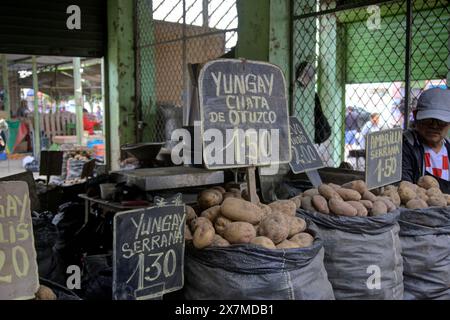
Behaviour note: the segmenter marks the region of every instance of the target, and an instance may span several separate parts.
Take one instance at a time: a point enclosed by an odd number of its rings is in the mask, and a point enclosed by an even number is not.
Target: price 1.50
[[[396,172],[398,164],[397,165],[397,160],[394,156],[389,158],[381,159],[378,160],[375,172],[376,172],[377,176],[377,182],[379,183],[382,181],[383,177],[386,178],[392,177]]]

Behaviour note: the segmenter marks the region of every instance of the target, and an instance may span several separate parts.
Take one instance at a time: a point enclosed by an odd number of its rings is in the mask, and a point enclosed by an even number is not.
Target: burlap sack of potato
[[[384,215],[373,217],[354,217],[327,215],[300,210],[302,216],[311,219],[317,226],[320,238],[323,240],[325,252],[324,263],[337,300],[361,299],[368,300],[403,300],[403,262],[402,262],[398,220],[400,212],[396,211]],[[375,270],[380,270],[381,281],[379,287],[375,285],[376,278],[371,278]]]
[[[323,264],[323,258],[324,254],[322,241],[316,237],[313,245],[307,248],[270,250],[259,246],[249,244],[245,245],[238,245],[222,248],[208,248],[200,250],[196,249],[190,244],[186,244],[185,273],[185,283],[184,290],[185,298],[189,300],[334,300],[333,291]],[[309,232],[316,234],[310,227]]]
[[[450,300],[450,209],[447,207],[443,208],[432,208],[411,210],[402,208],[399,222],[400,228],[400,236],[404,268],[404,285],[405,289],[404,300],[429,300],[433,299],[446,300]]]

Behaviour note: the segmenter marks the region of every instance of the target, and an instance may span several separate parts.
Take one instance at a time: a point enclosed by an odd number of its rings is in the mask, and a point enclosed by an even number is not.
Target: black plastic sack
[[[405,300],[413,300],[450,299],[450,208],[429,208],[416,210],[402,209],[399,222],[401,230],[400,231],[404,269]]]
[[[324,264],[336,298],[338,300],[362,299],[367,300],[403,300],[403,266],[402,262],[398,220],[399,216],[399,211],[376,217],[350,217],[326,215],[318,213],[313,213],[300,210],[301,214],[314,222],[319,230],[319,236],[323,240],[325,252]]]
[[[237,245],[225,248],[209,248],[201,250],[195,249],[191,243],[186,245],[184,294],[186,299],[193,300],[334,300],[334,295],[323,264],[323,247],[321,239],[316,239],[313,246],[304,249],[270,250],[252,245]]]
[[[112,299],[113,268],[112,265],[112,254],[106,254],[102,255],[86,256],[83,263],[83,276],[80,295],[86,300],[107,301]]]

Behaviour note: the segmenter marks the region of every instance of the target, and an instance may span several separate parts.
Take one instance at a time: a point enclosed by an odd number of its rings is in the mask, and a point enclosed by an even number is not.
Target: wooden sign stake
[[[251,166],[246,168],[247,185],[247,189],[250,200],[251,203],[256,204],[258,203],[256,187],[256,183],[255,172],[256,168],[255,166]]]

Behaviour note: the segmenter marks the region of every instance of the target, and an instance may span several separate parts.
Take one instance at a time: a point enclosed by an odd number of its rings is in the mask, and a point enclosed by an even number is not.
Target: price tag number
[[[27,276],[30,266],[27,253],[24,248],[20,247],[21,246],[17,246],[11,249],[11,255],[14,274],[17,278],[23,278]],[[6,255],[4,251],[0,250],[0,282],[7,283],[11,283],[13,275],[9,274],[6,275],[1,272],[6,262]]]
[[[377,179],[378,182],[381,182],[383,177],[388,178],[394,175],[397,169],[397,159],[394,157],[389,157],[391,158],[381,159],[378,160],[376,169]]]
[[[316,161],[317,161],[314,150],[310,145],[305,146],[301,145],[303,146],[298,146],[298,148],[292,148],[296,158],[296,164],[299,165],[299,164],[304,165],[312,163]]]

